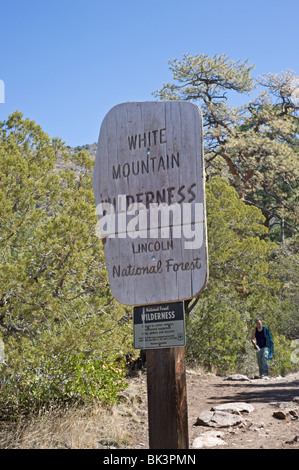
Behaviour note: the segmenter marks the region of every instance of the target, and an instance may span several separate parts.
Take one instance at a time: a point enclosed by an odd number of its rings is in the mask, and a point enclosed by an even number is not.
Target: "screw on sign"
[[[184,302],[196,297],[206,286],[208,275],[208,266],[203,151],[202,117],[198,106],[186,101],[150,102],[123,103],[112,108],[104,118],[100,131],[93,180],[93,185],[98,218],[96,233],[102,238],[110,286],[115,299],[122,304],[134,306],[134,347],[146,349],[149,433],[150,448],[179,449],[188,448],[185,354]]]

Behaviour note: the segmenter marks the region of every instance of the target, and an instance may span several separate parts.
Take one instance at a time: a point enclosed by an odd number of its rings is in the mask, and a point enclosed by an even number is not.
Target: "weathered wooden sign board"
[[[164,102],[140,102],[120,104],[111,109],[103,120],[99,138],[93,180],[93,185],[111,290],[116,300],[125,305],[144,305],[185,300],[194,297],[204,289],[208,277],[207,256],[202,129],[202,121],[199,108],[190,102],[180,101]]]
[[[134,349],[157,349],[175,347],[181,347],[185,346],[185,327],[184,302],[176,302],[168,304],[158,304],[134,307]]]

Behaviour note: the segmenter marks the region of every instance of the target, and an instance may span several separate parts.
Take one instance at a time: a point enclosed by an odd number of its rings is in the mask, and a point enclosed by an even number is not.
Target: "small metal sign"
[[[175,303],[159,304],[134,307],[134,349],[158,349],[185,346],[185,327],[184,302],[173,302]]]

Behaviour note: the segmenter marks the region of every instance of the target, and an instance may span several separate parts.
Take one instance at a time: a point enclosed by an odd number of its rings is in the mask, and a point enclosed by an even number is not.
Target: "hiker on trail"
[[[251,341],[256,351],[260,377],[268,375],[268,359],[272,359],[273,355],[273,341],[271,333],[269,329],[265,326],[263,324],[261,319],[256,319],[256,328],[253,329]]]

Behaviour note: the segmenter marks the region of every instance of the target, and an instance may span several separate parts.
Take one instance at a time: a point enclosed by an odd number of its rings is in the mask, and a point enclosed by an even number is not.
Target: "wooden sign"
[[[116,106],[109,111],[102,123],[99,138],[93,180],[93,184],[98,216],[111,289],[116,300],[125,305],[145,305],[190,299],[200,293],[206,285],[208,272],[207,257],[204,176],[202,138],[202,120],[199,108],[190,102],[180,101],[164,102],[146,102],[124,103]]]

